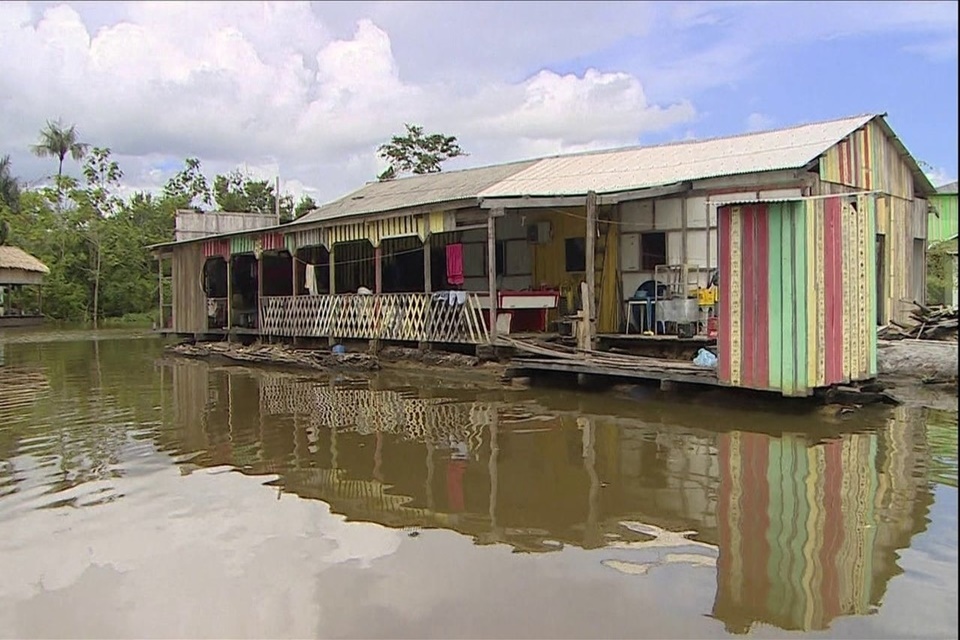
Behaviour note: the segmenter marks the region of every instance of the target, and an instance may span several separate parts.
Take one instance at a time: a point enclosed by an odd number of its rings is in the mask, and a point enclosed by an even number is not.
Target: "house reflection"
[[[444,389],[379,388],[377,380],[319,382],[288,375],[219,370],[191,362],[172,365],[175,414],[167,448],[200,452],[190,463],[201,466],[231,464],[251,474],[277,474],[281,490],[322,500],[349,519],[371,521],[398,528],[449,528],[472,537],[478,544],[507,543],[517,551],[548,552],[567,546],[620,549],[618,559],[604,565],[632,572],[622,554],[668,544],[658,532],[691,532],[700,560],[680,536],[669,560],[716,568],[717,588],[712,614],[732,632],[747,632],[756,621],[788,630],[824,629],[840,615],[869,613],[880,602],[890,578],[898,574],[897,555],[924,526],[933,495],[927,483],[927,444],[922,412],[900,407],[868,429],[848,432],[826,429],[826,436],[745,430],[716,431],[664,418],[655,423],[624,417],[553,410],[533,401],[508,403],[460,398]],[[634,564],[642,575],[656,565]]]

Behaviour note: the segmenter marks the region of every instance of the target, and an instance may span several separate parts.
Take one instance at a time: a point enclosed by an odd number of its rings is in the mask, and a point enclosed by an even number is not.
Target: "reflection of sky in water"
[[[18,367],[0,388],[0,486],[0,631],[19,637],[66,635],[268,637],[713,637],[748,629],[754,637],[783,637],[792,628],[814,637],[956,636],[957,558],[956,474],[956,413],[934,416],[906,407],[858,414],[844,423],[831,416],[779,417],[787,431],[758,426],[776,421],[768,414],[663,403],[654,392],[641,401],[546,391],[511,392],[449,380],[416,386],[408,377],[317,379],[212,368],[194,361],[155,366],[158,346],[149,340],[63,341],[7,345],[7,360]],[[703,429],[703,419],[738,430]],[[795,433],[804,423],[816,436]]]

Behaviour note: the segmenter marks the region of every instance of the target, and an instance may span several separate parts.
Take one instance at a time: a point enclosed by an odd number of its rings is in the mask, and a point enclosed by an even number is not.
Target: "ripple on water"
[[[324,620],[341,620],[354,635],[386,635],[357,602],[392,601],[396,592],[425,599],[400,617],[416,636],[438,630],[438,610],[458,611],[457,620],[502,620],[504,594],[520,580],[526,609],[541,594],[549,594],[528,628],[544,636],[561,631],[536,625],[567,613],[570,592],[592,613],[617,604],[591,623],[594,635],[715,636],[747,630],[758,632],[849,630],[862,637],[892,629],[884,611],[910,610],[911,597],[922,598],[956,573],[956,551],[941,544],[917,552],[916,540],[940,521],[931,482],[956,497],[956,415],[905,409],[861,412],[843,420],[818,414],[763,412],[665,402],[655,393],[637,399],[536,390],[466,389],[425,377],[422,385],[388,377],[328,379],[174,362],[155,367],[159,342],[119,339],[82,340],[69,332],[7,343],[0,393],[0,522],[14,542],[0,538],[0,554],[16,552],[26,573],[45,567],[44,581],[62,564],[59,589],[122,590],[153,615],[165,589],[156,576],[168,569],[177,594],[207,603],[213,576],[229,575],[234,602],[259,602],[249,633],[262,636],[310,635],[318,628],[257,627],[283,606],[265,604],[263,578],[288,549],[297,559],[282,571],[283,594],[306,594],[299,611],[325,603]],[[374,582],[354,561],[316,574],[316,547],[333,548],[337,558],[377,558]],[[214,606],[194,610],[175,635],[201,635],[228,617]],[[41,610],[51,620],[69,607],[45,587]],[[518,635],[520,626],[464,628],[485,635]],[[123,568],[98,575],[99,582],[83,582],[93,565]],[[906,570],[912,582],[908,593],[893,588]],[[122,635],[158,635],[157,629],[133,628]],[[343,532],[335,542],[322,537],[332,531]]]

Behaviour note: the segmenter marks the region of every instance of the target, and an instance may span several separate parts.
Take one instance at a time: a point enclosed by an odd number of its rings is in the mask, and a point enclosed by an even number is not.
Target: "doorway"
[[[885,248],[885,236],[877,233],[876,238],[876,320],[877,326],[883,326],[885,323],[885,282],[886,278],[885,257],[886,253]]]

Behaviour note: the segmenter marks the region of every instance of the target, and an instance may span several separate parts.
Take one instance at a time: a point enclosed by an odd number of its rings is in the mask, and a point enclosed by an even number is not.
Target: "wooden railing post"
[[[431,250],[431,237],[429,233],[425,235],[423,243],[423,259],[424,263],[423,267],[424,281],[424,292],[428,294],[432,292],[432,273]]]
[[[586,197],[586,231],[585,235],[586,261],[586,296],[582,303],[587,334],[587,343],[590,350],[594,350],[597,325],[596,318],[596,290],[595,286],[596,276],[595,268],[596,256],[595,246],[596,240],[597,194],[591,190]]]
[[[329,274],[329,295],[336,296],[335,256],[335,245],[331,244],[328,252]],[[333,345],[337,342],[334,336],[335,330],[335,324],[337,317],[333,308],[328,326],[327,336],[329,345]],[[336,304],[336,298],[333,298],[334,304]]]
[[[497,338],[497,309],[498,305],[497,294],[496,267],[496,239],[495,220],[504,214],[504,208],[497,208],[490,211],[487,222],[487,266],[489,305],[489,323],[488,332],[490,343],[495,343]]]
[[[227,296],[226,307],[227,305],[226,315],[227,333],[232,327],[232,308],[233,286],[232,259],[232,255],[228,255],[226,260],[227,274]]]

